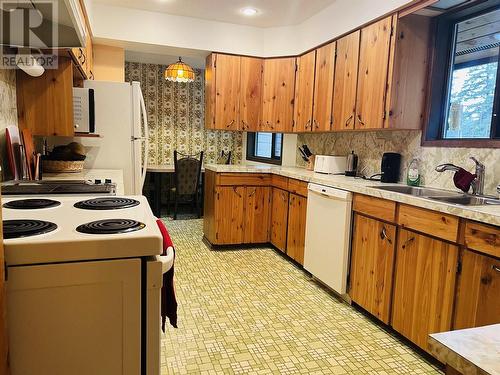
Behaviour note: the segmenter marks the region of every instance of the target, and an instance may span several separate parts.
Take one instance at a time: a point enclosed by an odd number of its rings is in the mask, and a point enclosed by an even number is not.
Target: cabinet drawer
[[[269,185],[270,181],[270,175],[266,174],[244,173],[218,173],[217,185],[226,186],[240,185],[251,186],[262,186]]]
[[[405,228],[411,229],[431,235],[449,241],[456,242],[457,240],[459,221],[458,217],[434,211],[412,206],[401,204],[399,208],[398,224]]]
[[[307,189],[308,183],[306,182],[294,179],[288,179],[288,191],[292,193],[306,197],[307,197]]]
[[[391,222],[395,222],[396,202],[374,197],[369,196],[365,195],[355,194],[353,202],[353,210],[379,219]]]
[[[467,221],[465,228],[465,243],[468,248],[482,252],[500,258],[500,228],[484,224]]]
[[[288,190],[288,178],[286,177],[281,176],[272,174],[274,175],[271,176],[271,185],[274,187],[279,188],[284,190]]]

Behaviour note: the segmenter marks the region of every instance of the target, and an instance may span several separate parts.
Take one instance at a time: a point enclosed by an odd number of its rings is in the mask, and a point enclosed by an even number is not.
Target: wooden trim
[[[439,1],[440,0],[419,0],[412,2],[414,3],[410,5],[405,8],[398,13],[398,19],[416,12],[426,7],[430,6]]]

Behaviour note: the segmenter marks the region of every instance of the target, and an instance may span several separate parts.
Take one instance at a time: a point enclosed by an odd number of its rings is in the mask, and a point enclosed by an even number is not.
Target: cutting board
[[[6,129],[6,143],[7,153],[9,165],[12,175],[15,180],[20,180],[20,173],[21,169],[20,164],[20,157],[19,153],[20,145],[21,144],[19,130],[17,126],[8,126]]]
[[[35,159],[34,158],[34,154],[35,150],[33,142],[33,137],[30,129],[23,129],[21,132],[22,137],[22,141],[24,145],[27,165],[28,175],[30,179],[34,178],[34,164]]]

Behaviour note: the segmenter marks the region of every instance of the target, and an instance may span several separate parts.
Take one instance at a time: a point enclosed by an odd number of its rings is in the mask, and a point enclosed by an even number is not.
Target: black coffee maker
[[[399,179],[401,162],[401,154],[397,153],[389,152],[385,152],[382,157],[381,164],[381,182],[388,183],[397,183]]]

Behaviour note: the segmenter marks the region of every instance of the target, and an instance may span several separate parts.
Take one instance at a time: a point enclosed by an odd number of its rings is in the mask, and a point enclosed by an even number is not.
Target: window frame
[[[491,0],[472,5],[468,5],[442,15],[433,20],[434,24],[433,40],[431,41],[432,51],[430,69],[428,113],[422,137],[422,146],[439,147],[483,147],[500,148],[500,53],[498,59],[497,75],[492,115],[490,138],[463,138],[457,139],[443,138],[447,112],[451,81],[451,74],[453,67],[453,55],[455,40],[455,25],[460,22],[495,10],[500,9],[500,0]],[[447,67],[445,69],[439,68],[443,66]]]
[[[275,156],[276,144],[276,137],[277,133],[272,133],[271,158],[256,156],[255,153],[255,144],[256,136],[258,132],[247,132],[247,140],[246,159],[252,161],[270,164],[278,165],[282,165],[283,149],[283,141],[284,137],[282,132],[281,143],[281,150],[279,158]]]

